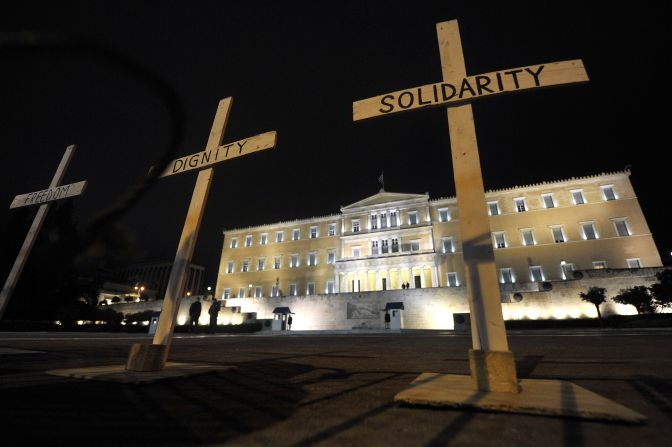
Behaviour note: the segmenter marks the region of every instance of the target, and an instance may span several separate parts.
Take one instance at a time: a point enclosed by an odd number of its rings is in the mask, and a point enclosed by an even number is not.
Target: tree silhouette
[[[612,299],[613,301],[621,304],[632,305],[636,308],[638,314],[647,313],[652,313],[655,311],[653,303],[653,298],[649,292],[649,288],[645,286],[636,286],[626,289],[621,289],[618,295],[614,296]]]
[[[600,327],[603,327],[603,323],[601,314],[599,306],[605,302],[606,302],[606,289],[599,287],[590,287],[587,293],[582,292],[579,294],[583,302],[584,301],[593,304],[596,308],[600,325]]]
[[[666,269],[656,274],[656,277],[659,283],[652,284],[649,290],[654,299],[654,305],[658,308],[672,307],[672,269]]]

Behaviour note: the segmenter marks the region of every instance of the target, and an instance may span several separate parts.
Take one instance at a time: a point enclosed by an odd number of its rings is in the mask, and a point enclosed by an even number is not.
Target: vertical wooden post
[[[470,309],[473,349],[469,352],[471,373],[477,389],[485,391],[496,391],[517,392],[517,381],[513,356],[508,347],[501,305],[500,292],[492,243],[490,226],[486,208],[485,194],[478,150],[472,107],[468,104],[447,109],[454,176],[459,213],[460,230],[463,243],[466,287]],[[450,82],[467,77],[457,20],[437,24],[437,30],[444,82]]]
[[[159,320],[152,345],[135,344],[131,349],[127,362],[126,369],[134,371],[155,371],[163,369],[168,356],[181,299],[184,293],[193,254],[213,174],[213,167],[200,171],[198,176],[172,268]],[[218,148],[222,141],[233,99],[229,97],[220,101],[217,110],[205,150]]]
[[[41,229],[45,220],[48,211],[50,207],[50,203],[45,203],[39,207],[35,217],[18,255],[0,294],[0,320],[4,314],[5,309],[23,269],[37,236]],[[76,145],[70,145],[66,149],[59,165],[49,186],[51,188],[58,186],[62,180],[73,156],[76,149]]]

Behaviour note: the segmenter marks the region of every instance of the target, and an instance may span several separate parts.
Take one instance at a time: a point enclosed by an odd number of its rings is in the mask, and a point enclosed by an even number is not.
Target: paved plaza
[[[151,340],[145,335],[90,333],[0,333],[0,392],[2,431],[16,440],[6,445],[119,445],[382,446],[434,446],[445,445],[484,446],[667,446],[672,438],[672,330],[619,330],[510,331],[509,344],[516,357],[519,378],[567,380],[649,417],[644,425],[635,425],[497,413],[405,407],[392,399],[423,371],[468,375],[467,355],[471,337],[447,331],[405,331],[398,333],[371,331],[237,335],[177,335],[168,360],[178,362],[237,366],[233,369],[140,385],[110,383],[48,375],[47,370],[124,364],[132,343]]]

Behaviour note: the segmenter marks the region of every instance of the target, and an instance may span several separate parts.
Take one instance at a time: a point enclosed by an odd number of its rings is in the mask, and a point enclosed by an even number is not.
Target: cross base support
[[[146,372],[161,371],[164,367],[166,363],[168,350],[166,345],[156,344],[134,343],[131,348],[127,360],[125,369],[128,371],[139,372]]]
[[[520,393],[485,391],[474,390],[473,382],[470,376],[460,375],[447,375],[426,371],[416,378],[406,390],[400,392],[394,397],[394,401],[412,405],[451,408],[549,416],[556,417],[611,421],[640,424],[647,420],[645,416],[610,400],[567,381],[522,379],[520,383]]]
[[[513,353],[509,351],[485,351],[473,349],[469,351],[469,363],[472,381],[474,390],[513,393],[518,393],[519,389],[514,358]]]

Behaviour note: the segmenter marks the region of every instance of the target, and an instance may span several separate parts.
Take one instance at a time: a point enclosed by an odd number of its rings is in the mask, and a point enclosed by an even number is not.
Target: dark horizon
[[[173,159],[203,150],[219,99],[232,95],[234,101],[224,139],[225,143],[273,130],[278,132],[278,148],[217,164],[193,262],[206,268],[204,287],[215,285],[224,228],[237,228],[338,213],[342,207],[379,191],[378,175],[384,170],[386,191],[430,194],[432,198],[454,195],[447,123],[443,107],[352,123],[352,101],[442,80],[435,23],[458,18],[468,74],[472,75],[521,66],[582,58],[591,81],[586,84],[489,98],[473,102],[485,187],[490,190],[625,170],[630,165],[631,179],[663,260],[670,259],[672,235],[667,234],[664,195],[665,166],[659,144],[668,137],[664,109],[671,93],[658,87],[670,41],[662,12],[627,3],[608,8],[571,2],[501,5],[400,2],[343,2],[310,6],[256,2],[234,5],[203,3],[119,2],[112,7],[103,2],[31,3],[11,5],[2,20],[2,33],[31,29],[39,35],[74,36],[111,47],[169,83],[185,110],[184,136]],[[82,226],[141,178],[165,151],[171,136],[169,113],[160,97],[117,64],[80,52],[38,52],[3,47],[2,96],[2,201],[6,207],[0,218],[0,228],[5,226],[14,211],[7,209],[14,196],[46,188],[67,145],[79,146],[63,183],[89,180],[87,192],[73,202]],[[119,221],[134,235],[145,254],[143,261],[172,261],[197,174],[190,172],[159,180]]]

